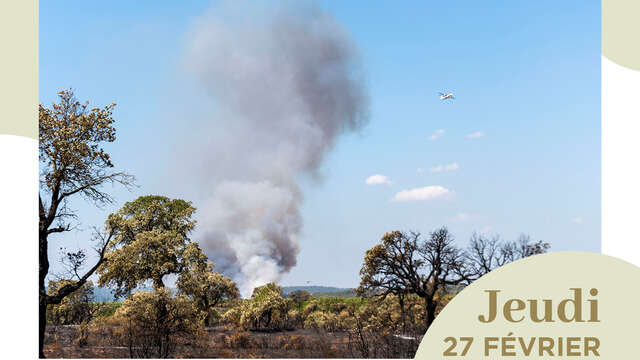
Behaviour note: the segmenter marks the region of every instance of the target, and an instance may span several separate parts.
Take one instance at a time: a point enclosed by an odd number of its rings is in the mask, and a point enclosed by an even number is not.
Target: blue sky
[[[464,3],[411,1],[401,3],[321,1],[320,6],[332,14],[351,36],[361,52],[371,104],[369,125],[359,133],[342,137],[322,166],[323,182],[299,179],[304,192],[303,219],[298,265],[281,281],[286,285],[314,284],[356,287],[364,251],[374,245],[385,232],[397,229],[427,232],[446,224],[463,247],[474,230],[499,235],[510,240],[522,233],[550,242],[554,251],[573,250],[600,251],[600,6],[597,2],[563,1],[468,2]],[[190,109],[205,96],[193,86],[183,62],[186,35],[211,4],[198,1],[112,2],[108,5],[70,0],[63,6],[50,1],[40,3],[40,101],[49,105],[60,88],[74,87],[79,98],[98,105],[118,102],[115,114],[118,136],[117,143],[108,147],[117,166],[136,175],[140,187],[130,192],[115,188],[116,205],[99,210],[80,202],[73,202],[82,222],[80,230],[58,237],[51,245],[51,260],[55,263],[58,246],[79,247],[86,245],[87,228],[101,224],[108,213],[141,194],[155,193],[184,198],[200,205],[188,185],[193,174],[184,173],[184,183],[167,180],[167,175],[178,170],[168,167],[180,153],[176,138],[189,136],[198,120]],[[440,185],[453,193],[449,197],[413,202],[391,202],[398,191]],[[365,185],[366,178],[379,173],[388,177],[392,184]],[[437,91],[453,90],[457,100],[440,102]],[[457,169],[432,173],[431,169],[456,163]],[[434,140],[429,139],[437,130],[445,130]],[[476,132],[484,136],[470,138]]]

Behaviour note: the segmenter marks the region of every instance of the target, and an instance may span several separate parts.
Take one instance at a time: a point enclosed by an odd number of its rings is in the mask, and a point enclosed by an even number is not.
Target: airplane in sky
[[[454,93],[439,92],[440,98],[440,100],[446,100],[450,99],[451,100],[455,99],[455,98],[453,94]]]

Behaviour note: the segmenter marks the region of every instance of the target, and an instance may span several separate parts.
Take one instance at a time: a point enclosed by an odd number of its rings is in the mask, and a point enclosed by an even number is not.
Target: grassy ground
[[[109,316],[113,315],[118,308],[122,305],[122,302],[94,302],[90,305],[94,308],[95,312],[96,310],[95,317]]]

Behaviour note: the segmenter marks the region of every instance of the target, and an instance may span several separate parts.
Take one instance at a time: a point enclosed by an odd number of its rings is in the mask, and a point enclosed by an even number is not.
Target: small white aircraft
[[[446,100],[450,99],[451,100],[455,99],[453,93],[451,93],[439,92],[440,98],[440,100]]]

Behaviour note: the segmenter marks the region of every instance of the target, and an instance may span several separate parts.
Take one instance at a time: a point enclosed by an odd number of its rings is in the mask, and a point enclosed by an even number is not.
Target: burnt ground
[[[170,357],[221,358],[345,358],[362,357],[361,353],[349,340],[349,334],[341,332],[329,333],[307,329],[303,329],[281,332],[239,332],[221,327],[207,328],[207,337],[196,344],[182,343],[177,345]],[[92,333],[84,341],[80,341],[80,325],[65,325],[63,326],[48,326],[45,338],[45,356],[52,358],[130,358],[129,347],[116,344],[104,335]]]

